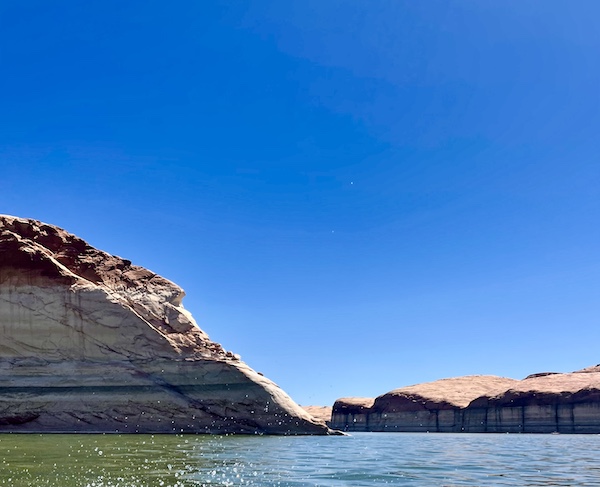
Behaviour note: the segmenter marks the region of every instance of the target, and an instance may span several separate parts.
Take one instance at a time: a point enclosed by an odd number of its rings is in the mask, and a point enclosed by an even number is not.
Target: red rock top
[[[444,379],[405,387],[393,390],[374,399],[349,397],[338,399],[333,406],[333,414],[364,414],[407,411],[457,409],[484,407],[520,406],[528,404],[552,404],[582,402],[600,402],[600,366],[593,366],[571,373],[551,373],[547,372],[532,374],[521,380],[492,376],[478,375]]]
[[[358,397],[344,397],[336,400],[333,406],[333,414],[364,414],[370,410],[374,402],[374,398]]]
[[[480,375],[450,378],[409,386],[394,390],[376,398],[373,406],[373,410],[396,410],[443,409],[464,408],[474,399],[486,394],[496,394],[507,389],[519,381],[496,376]]]
[[[496,394],[486,394],[474,401],[471,406],[493,406],[498,407],[506,405],[517,406],[529,404],[553,404],[591,401],[596,402],[600,400],[600,373],[591,369],[584,372],[549,374],[540,376],[535,374],[521,381],[517,381],[509,388]]]
[[[78,305],[70,302],[75,293],[86,298],[86,323],[96,315],[104,326],[121,328],[122,344],[128,343],[128,337],[139,334],[141,329],[146,337],[156,336],[165,345],[161,348],[168,353],[213,356],[226,355],[220,345],[210,341],[181,303],[185,293],[179,286],[147,269],[134,265],[130,261],[94,248],[80,238],[58,227],[35,220],[0,215],[0,285],[6,288],[34,286],[36,290],[29,293],[38,300],[37,306],[44,306],[53,301],[55,309],[74,309]],[[40,302],[42,293],[63,287],[64,291],[46,299],[46,304]],[[133,344],[129,343],[127,353],[131,353]],[[130,332],[126,331],[127,326],[132,327]]]
[[[185,294],[182,289],[170,281],[142,267],[134,265],[130,261],[94,248],[82,239],[60,228],[31,219],[26,219],[0,214],[0,252],[2,256],[0,267],[11,266],[39,271],[46,277],[55,278],[63,278],[70,282],[75,282],[75,277],[108,287],[115,291],[121,291],[125,289],[147,288],[150,283],[170,290],[171,295],[168,301],[178,306]]]

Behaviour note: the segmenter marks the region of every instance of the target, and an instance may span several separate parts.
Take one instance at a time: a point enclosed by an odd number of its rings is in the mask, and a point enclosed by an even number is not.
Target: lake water
[[[324,486],[487,486],[600,486],[600,436],[568,435],[522,435],[359,433],[349,437],[277,437],[164,435],[0,435],[0,485],[16,487],[54,486],[59,487],[130,487],[249,486],[309,487]]]

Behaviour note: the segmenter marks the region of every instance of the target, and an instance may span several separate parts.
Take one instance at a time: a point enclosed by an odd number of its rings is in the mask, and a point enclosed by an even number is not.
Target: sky
[[[544,371],[567,372],[600,363],[600,55],[600,2],[435,0],[305,1],[74,1],[0,0],[0,213],[41,220],[67,229],[99,248],[152,270],[185,288],[184,305],[210,337],[276,382],[300,404],[327,405],[344,396],[374,397],[399,387],[459,375],[488,374],[517,378]]]

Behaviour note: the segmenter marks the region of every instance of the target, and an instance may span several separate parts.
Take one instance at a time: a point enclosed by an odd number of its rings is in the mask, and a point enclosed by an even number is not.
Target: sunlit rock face
[[[0,215],[0,427],[0,431],[59,432],[79,431],[110,432],[179,432],[273,434],[326,434],[332,431],[297,405],[275,384],[250,368],[236,356],[208,338],[181,304],[184,294],[181,288],[148,270],[94,248],[79,238],[59,228],[33,220]]]
[[[308,412],[312,416],[317,419],[322,421],[329,425],[331,420],[332,408],[331,406],[302,406],[304,410]]]
[[[487,394],[471,402],[465,413],[465,423],[471,428],[482,428],[486,432],[561,433],[600,433],[600,372],[597,366],[573,373],[549,374],[534,374],[515,384],[505,391],[495,394]]]
[[[452,432],[463,430],[462,411],[472,400],[486,393],[496,393],[509,387],[516,380],[492,376],[466,376],[435,381],[397,389],[370,400],[363,398],[346,398],[335,402],[332,415],[332,427],[350,431]]]
[[[564,374],[552,373],[534,374],[521,381],[493,376],[470,376],[447,379],[397,389],[371,400],[363,398],[342,398],[333,405],[331,427],[347,431],[447,432],[530,433],[600,433],[600,367],[596,366],[573,373]]]

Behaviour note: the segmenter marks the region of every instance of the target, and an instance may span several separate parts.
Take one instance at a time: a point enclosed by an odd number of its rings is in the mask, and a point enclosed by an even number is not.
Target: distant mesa
[[[533,374],[522,380],[511,379],[494,376],[469,376],[445,379],[397,389],[373,399],[363,398],[341,398],[334,403],[329,426],[345,431],[408,432],[533,433],[600,433],[600,366],[594,366],[572,373],[541,373]]]
[[[325,423],[327,423],[330,421],[332,413],[332,406],[303,406],[303,409],[309,413],[313,417]]]
[[[0,432],[112,432],[290,434],[328,434],[333,432],[296,404],[275,384],[253,370],[235,355],[209,339],[182,305],[183,290],[168,280],[130,262],[92,247],[83,240],[57,227],[34,220],[0,215],[0,328],[3,336],[0,345]]]

